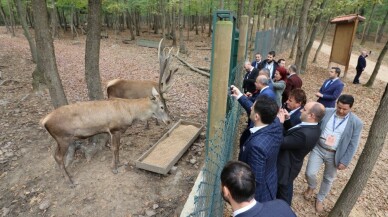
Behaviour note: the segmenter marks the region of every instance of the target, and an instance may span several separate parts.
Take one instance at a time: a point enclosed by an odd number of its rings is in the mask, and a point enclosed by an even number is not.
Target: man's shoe
[[[309,200],[313,197],[314,193],[314,189],[308,188],[307,189],[304,193],[305,194],[303,194],[305,199],[308,200]]]
[[[315,206],[316,212],[320,213],[324,211],[324,207],[323,202],[322,202],[317,199],[316,200]]]

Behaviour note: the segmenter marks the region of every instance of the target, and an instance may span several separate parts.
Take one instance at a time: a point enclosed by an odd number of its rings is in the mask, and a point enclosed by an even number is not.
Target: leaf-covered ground
[[[151,130],[144,130],[144,123],[136,123],[126,132],[121,141],[120,159],[122,163],[128,163],[121,167],[117,176],[110,171],[111,151],[106,147],[88,162],[79,153],[69,170],[78,184],[75,189],[70,189],[60,173],[52,156],[54,141],[45,130],[38,125],[39,120],[53,109],[48,93],[36,94],[31,92],[31,74],[35,66],[31,61],[28,44],[19,28],[16,37],[11,37],[4,28],[0,28],[0,68],[2,80],[0,80],[0,208],[6,216],[143,216],[150,214],[157,216],[173,216],[179,212],[191,189],[204,157],[204,136],[200,137],[177,164],[177,171],[173,174],[163,176],[138,169],[134,166],[135,160],[160,138],[169,127],[151,122]],[[138,47],[134,41],[124,45],[120,40],[129,38],[127,33],[101,40],[100,69],[103,89],[110,79],[120,78],[158,81],[159,67],[156,48]],[[206,124],[208,92],[208,78],[191,71],[176,60],[173,67],[179,67],[168,105],[174,120],[183,119]],[[356,101],[353,111],[365,122],[360,147],[349,169],[340,172],[326,201],[326,211],[331,209],[350,176],[365,143],[371,123],[385,85],[379,81],[371,88],[350,84],[356,70],[351,67],[345,82],[344,93],[354,94]],[[85,39],[82,35],[78,40],[71,40],[65,37],[55,41],[55,46],[58,68],[69,103],[88,100],[84,76],[84,59]],[[386,216],[388,212],[387,184],[388,146],[382,152],[366,187],[352,212],[352,216]],[[209,67],[210,51],[197,49],[201,46],[210,47],[210,39],[204,35],[195,36],[192,32],[187,43],[189,54],[181,56],[193,66]],[[314,94],[319,88],[326,77],[327,55],[321,54],[317,64],[313,64],[308,67],[306,74],[302,75],[304,86],[310,100],[315,100]],[[303,200],[302,193],[306,187],[303,169],[294,186],[295,194],[292,207],[299,216],[315,216],[313,201]],[[158,41],[161,35],[144,33],[143,38]],[[277,58],[288,57],[288,53],[278,51]],[[366,82],[367,74],[361,77],[362,84]],[[289,63],[293,61],[286,58]]]

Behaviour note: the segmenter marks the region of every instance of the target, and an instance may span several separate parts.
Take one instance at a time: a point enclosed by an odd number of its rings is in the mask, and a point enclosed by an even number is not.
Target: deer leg
[[[54,157],[61,171],[65,178],[69,181],[70,185],[71,188],[75,187],[74,183],[71,178],[64,164],[64,161],[65,155],[69,146],[69,144],[73,141],[71,141],[68,139],[56,138],[57,144],[58,144],[56,149]]]
[[[146,124],[145,129],[148,130],[150,129],[149,122],[150,121],[146,120]]]
[[[115,174],[119,173],[118,172],[117,167],[118,169],[119,159],[119,153],[120,141],[121,133],[119,131],[112,133],[112,147],[111,145],[113,155],[112,164],[112,172]]]
[[[160,124],[158,120],[159,119],[155,119],[155,122],[157,126],[160,126]]]

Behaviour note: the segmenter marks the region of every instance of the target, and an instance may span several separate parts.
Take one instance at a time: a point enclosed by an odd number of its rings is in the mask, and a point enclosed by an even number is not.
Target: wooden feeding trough
[[[196,139],[203,128],[200,124],[187,121],[180,120],[165,134],[147,151],[136,161],[136,167],[157,173],[162,174],[167,174],[170,170],[173,165],[178,161],[185,152]]]

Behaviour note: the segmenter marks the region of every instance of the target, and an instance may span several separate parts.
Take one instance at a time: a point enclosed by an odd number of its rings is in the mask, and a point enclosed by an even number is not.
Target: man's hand
[[[320,97],[324,97],[322,96],[324,95],[319,92],[318,92],[314,94],[317,95],[315,96],[322,98]]]
[[[339,170],[343,170],[347,168],[348,167],[343,164],[341,163],[340,162],[337,168]]]
[[[280,108],[278,113],[277,116],[282,124],[283,123],[284,123],[285,120],[287,120],[287,115],[289,118],[289,115],[286,109],[284,109]]]
[[[252,93],[248,92],[244,94],[246,95],[244,96],[251,97],[252,95]]]
[[[241,91],[236,87],[233,85],[232,84],[230,88],[231,92],[231,95],[235,98],[237,99],[238,96],[241,95]]]

